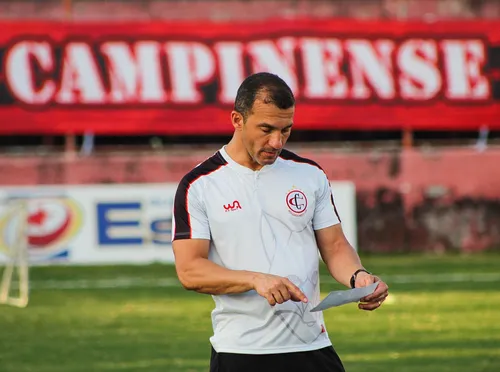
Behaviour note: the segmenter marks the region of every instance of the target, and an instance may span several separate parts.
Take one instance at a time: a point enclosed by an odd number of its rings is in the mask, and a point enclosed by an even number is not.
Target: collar
[[[240,173],[253,175],[256,174],[261,173],[265,173],[269,171],[280,161],[280,157],[278,157],[276,161],[273,164],[264,166],[259,170],[253,170],[247,167],[240,164],[232,159],[229,155],[226,150],[226,146],[224,145],[219,151],[223,158],[227,161],[228,165],[229,166]]]

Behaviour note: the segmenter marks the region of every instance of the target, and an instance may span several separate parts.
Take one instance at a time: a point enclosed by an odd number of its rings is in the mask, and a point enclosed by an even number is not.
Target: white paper
[[[353,302],[358,302],[362,298],[367,296],[373,293],[380,282],[376,282],[368,286],[346,290],[336,291],[330,292],[317,306],[309,311],[313,312],[325,310],[329,308],[338,306]]]

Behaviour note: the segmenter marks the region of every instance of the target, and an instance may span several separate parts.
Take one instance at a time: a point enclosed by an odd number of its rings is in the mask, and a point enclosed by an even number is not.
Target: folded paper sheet
[[[378,285],[379,281],[368,286],[364,287],[347,290],[335,291],[331,292],[315,307],[310,311],[312,312],[325,310],[329,308],[338,306],[353,302],[358,302],[360,299],[373,293]]]

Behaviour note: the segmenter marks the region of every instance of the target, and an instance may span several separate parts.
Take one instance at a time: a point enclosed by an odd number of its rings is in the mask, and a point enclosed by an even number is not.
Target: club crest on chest
[[[286,204],[290,213],[295,216],[300,216],[304,214],[307,210],[308,205],[308,201],[306,196],[304,192],[294,186],[286,195]]]

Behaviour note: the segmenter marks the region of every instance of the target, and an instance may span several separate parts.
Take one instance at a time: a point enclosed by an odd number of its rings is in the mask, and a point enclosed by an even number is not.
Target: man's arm
[[[317,243],[323,260],[327,266],[330,273],[338,282],[350,288],[350,279],[352,275],[356,270],[364,268],[358,255],[346,238],[344,234],[340,223],[332,226],[315,231]],[[359,273],[360,276],[367,273]]]
[[[175,263],[178,277],[181,283],[186,289],[212,295],[231,294],[241,293],[253,290],[266,299],[273,306],[277,303],[282,303],[289,300],[307,302],[306,296],[292,282],[285,278],[268,274],[239,270],[231,270],[220,266],[208,260],[209,245],[211,241],[204,239],[182,239],[173,241],[173,249],[175,257]]]
[[[331,275],[340,283],[350,287],[350,280],[352,275],[359,269],[364,269],[358,255],[346,238],[342,229],[341,224],[335,224],[335,225],[321,229],[315,231],[318,247],[323,260],[327,266]],[[376,276],[361,271],[356,278],[355,287],[363,287],[378,281],[380,282],[373,294],[362,299],[362,303],[358,304],[360,309],[371,310],[378,308],[388,295],[388,286]]]
[[[208,260],[209,240],[199,239],[187,239],[173,241],[173,249],[175,257],[177,274],[181,283],[186,289],[213,295],[235,293],[240,293],[252,290],[257,274],[247,271],[238,271],[226,269]]]

